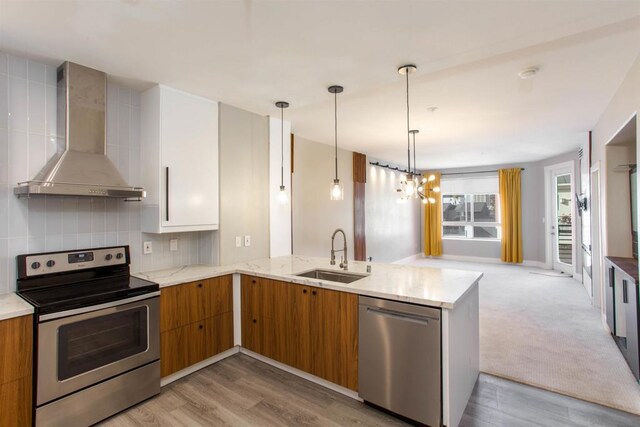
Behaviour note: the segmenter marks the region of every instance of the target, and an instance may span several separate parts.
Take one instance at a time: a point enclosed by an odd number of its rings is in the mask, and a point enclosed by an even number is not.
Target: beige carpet
[[[538,269],[492,264],[476,264],[438,260],[422,259],[409,263],[413,265],[481,271],[485,274],[480,283],[480,369],[484,372],[640,415],[640,389],[625,361],[612,339],[602,326],[599,310],[592,307],[582,284],[572,278],[552,277],[529,273]]]

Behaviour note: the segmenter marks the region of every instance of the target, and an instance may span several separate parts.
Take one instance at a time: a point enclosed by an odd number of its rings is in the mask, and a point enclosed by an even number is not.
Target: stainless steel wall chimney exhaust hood
[[[58,135],[65,135],[65,149],[52,157],[40,172],[30,181],[19,183],[14,192],[17,196],[48,195],[56,195],[106,197],[133,199],[140,199],[146,196],[144,189],[128,185],[106,154],[106,73],[69,62],[65,62],[58,68],[57,89],[57,123]]]

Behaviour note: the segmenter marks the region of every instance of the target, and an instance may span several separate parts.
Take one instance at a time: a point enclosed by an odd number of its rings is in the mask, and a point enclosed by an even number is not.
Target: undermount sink
[[[297,274],[295,275],[297,276],[342,283],[351,283],[361,279],[367,277],[367,275],[354,273],[330,270],[317,269]]]

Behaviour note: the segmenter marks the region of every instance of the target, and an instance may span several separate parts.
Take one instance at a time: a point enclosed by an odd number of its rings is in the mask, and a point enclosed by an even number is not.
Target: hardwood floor
[[[100,424],[105,427],[140,426],[319,426],[407,426],[403,422],[354,400],[242,354],[238,354],[199,371],[164,388],[161,394]],[[640,426],[640,417],[524,385],[482,374],[466,409],[461,425],[465,427],[478,426]]]

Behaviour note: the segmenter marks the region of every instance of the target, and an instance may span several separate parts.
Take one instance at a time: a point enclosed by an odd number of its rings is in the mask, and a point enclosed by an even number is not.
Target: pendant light
[[[288,195],[286,189],[284,185],[284,154],[283,156],[284,148],[284,126],[283,113],[284,109],[289,107],[289,103],[284,101],[279,101],[275,103],[276,107],[280,108],[281,112],[281,182],[279,191],[277,199],[280,204],[286,204],[288,201]]]
[[[343,92],[343,86],[333,85],[328,88],[328,91],[334,95],[334,133],[335,155],[335,177],[331,185],[330,194],[330,200],[344,200],[344,191],[343,186],[340,182],[338,177],[337,136],[337,94]]]
[[[413,170],[408,170],[411,172],[413,181],[413,198],[418,199],[420,190],[419,188],[420,182],[420,178],[417,172],[416,159],[416,151],[415,138],[417,133],[420,131],[416,129],[412,129],[408,131],[412,138],[413,160]]]
[[[410,114],[409,91],[409,74],[414,73],[418,68],[412,64],[408,64],[398,68],[398,73],[405,76],[406,82],[406,111],[407,133],[407,157],[408,161],[407,174],[400,180],[400,189],[398,189],[401,199],[409,199],[416,196],[416,183],[414,179],[414,175],[411,168],[411,152],[410,129]]]

